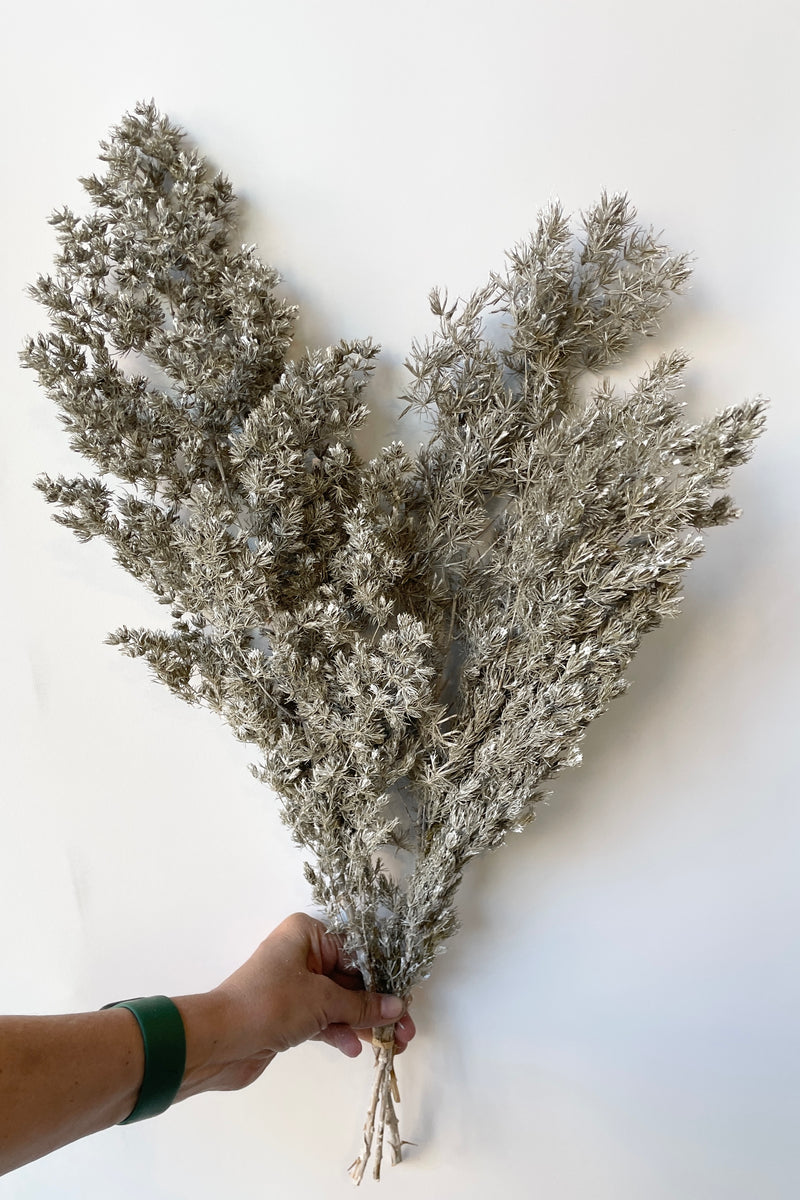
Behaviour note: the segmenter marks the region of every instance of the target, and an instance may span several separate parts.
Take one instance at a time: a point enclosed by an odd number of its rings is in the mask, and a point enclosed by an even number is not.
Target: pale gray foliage
[[[150,105],[137,105],[101,147],[106,173],[83,181],[93,204],[89,215],[53,214],[61,245],[54,277],[41,277],[31,292],[49,311],[53,331],[30,339],[22,355],[59,408],[72,444],[96,469],[91,475],[37,481],[60,521],[83,539],[106,537],[119,563],[149,586],[172,613],[171,630],[119,629],[108,640],[145,661],[182,699],[214,708],[262,757],[257,772],[280,795],[287,824],[315,861],[306,868],[317,901],[346,940],[369,986],[406,996],[457,926],[455,896],[466,862],[529,822],[544,781],[577,760],[585,727],[626,686],[622,675],[644,633],[677,609],[682,572],[703,549],[699,531],[737,515],[723,489],[763,425],[763,400],[742,404],[698,424],[686,424],[679,397],[687,355],[660,355],[627,392],[599,376],[586,399],[585,375],[615,365],[689,278],[688,262],[639,226],[626,196],[603,194],[574,235],[557,202],[542,214],[532,235],[507,255],[507,269],[462,303],[430,295],[440,328],[408,358],[408,405],[431,415],[432,437],[415,456],[395,441],[370,462],[360,460],[352,436],[368,415],[362,397],[379,349],[367,338],[288,359],[295,310],[274,297],[278,276],[247,247],[233,248],[234,197],[229,182],[183,146],[183,133]],[[485,331],[489,314],[505,320],[499,343]]]

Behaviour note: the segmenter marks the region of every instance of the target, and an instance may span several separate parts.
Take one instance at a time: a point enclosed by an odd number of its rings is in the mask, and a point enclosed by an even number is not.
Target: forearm
[[[119,1123],[129,1115],[135,1106],[144,1071],[144,1051],[141,1033],[135,1017],[126,1009],[116,1008],[95,1012],[57,1016],[0,1016],[0,1175],[71,1142]],[[220,1036],[225,1024],[220,1015],[221,999],[215,992],[176,998],[186,1032],[186,1069],[177,1101],[213,1086],[228,1050]]]
[[[321,923],[304,914],[294,914],[273,931],[246,963],[212,991],[174,998],[185,1032],[185,1069],[177,1095],[171,1085],[161,1099],[181,1100],[206,1090],[237,1090],[253,1082],[277,1054],[312,1038],[326,1041],[352,1058],[362,1049],[358,1034],[394,1022],[398,1053],[414,1035],[414,1024],[398,998],[365,993],[358,974],[338,941]],[[78,1139],[125,1120],[137,1105],[145,1071],[144,1043],[137,1018],[125,1007],[65,1016],[0,1017],[0,1175]],[[159,1110],[148,1104],[145,1083],[144,1112]],[[176,1075],[179,1069],[182,1054],[174,1059]],[[156,1100],[161,1080],[155,1075]]]
[[[134,1107],[143,1075],[144,1055],[141,1036],[135,1018],[125,1009],[112,1009],[107,1011],[59,1016],[0,1016],[0,1172],[4,1173],[86,1135],[114,1125],[125,1118]]]

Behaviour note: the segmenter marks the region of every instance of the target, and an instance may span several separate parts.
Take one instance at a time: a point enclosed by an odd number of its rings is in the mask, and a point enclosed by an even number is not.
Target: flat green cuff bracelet
[[[171,1000],[164,996],[136,998],[104,1005],[103,1009],[125,1007],[135,1016],[142,1034],[145,1061],[143,1078],[136,1104],[130,1115],[118,1124],[126,1124],[159,1115],[168,1109],[174,1100],[182,1081],[185,1069],[186,1053],[185,1029],[179,1010]]]

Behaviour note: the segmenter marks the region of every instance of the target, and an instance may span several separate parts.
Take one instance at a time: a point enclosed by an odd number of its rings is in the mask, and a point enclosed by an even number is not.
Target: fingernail
[[[403,1002],[398,997],[390,996],[384,996],[381,998],[380,1011],[382,1019],[389,1021],[395,1021],[402,1015],[404,1008]]]

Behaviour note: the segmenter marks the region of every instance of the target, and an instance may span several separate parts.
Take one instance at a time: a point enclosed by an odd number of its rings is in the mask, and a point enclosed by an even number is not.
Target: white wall
[[[110,628],[164,617],[100,544],[83,547],[53,524],[30,479],[74,466],[53,411],[15,360],[22,338],[42,321],[23,286],[49,266],[55,243],[45,217],[56,204],[82,202],[76,177],[93,169],[97,141],[136,99],[153,97],[231,177],[245,203],[242,235],[285,273],[287,294],[303,304],[302,337],[310,343],[370,333],[385,345],[385,362],[374,393],[380,435],[390,424],[408,342],[431,327],[425,296],[435,282],[462,293],[482,281],[553,194],[577,212],[607,188],[628,190],[643,220],[698,257],[693,291],[668,318],[658,344],[692,350],[691,402],[698,413],[763,392],[773,398],[768,433],[734,485],[743,519],[710,535],[708,553],[691,574],[683,617],[651,636],[631,672],[635,686],[589,734],[584,767],[563,778],[532,830],[473,870],[463,890],[464,929],[414,1002],[420,1033],[400,1072],[408,1164],[386,1174],[381,1194],[426,1200],[499,1196],[565,1200],[788,1200],[798,1194],[798,969],[797,544],[798,15],[788,0],[470,2],[152,3],[32,3],[17,5],[2,55],[4,149],[0,479],[2,526],[3,798],[0,826],[0,1006],[7,1011],[87,1010],[124,995],[199,989],[216,983],[287,913],[309,903],[300,863],[269,794],[244,770],[250,756],[211,715],[187,709],[101,640]],[[192,1099],[154,1122],[93,1137],[0,1181],[0,1197],[177,1200],[346,1197],[370,1075],[366,1054],[355,1064],[316,1044],[283,1056],[249,1092]]]

